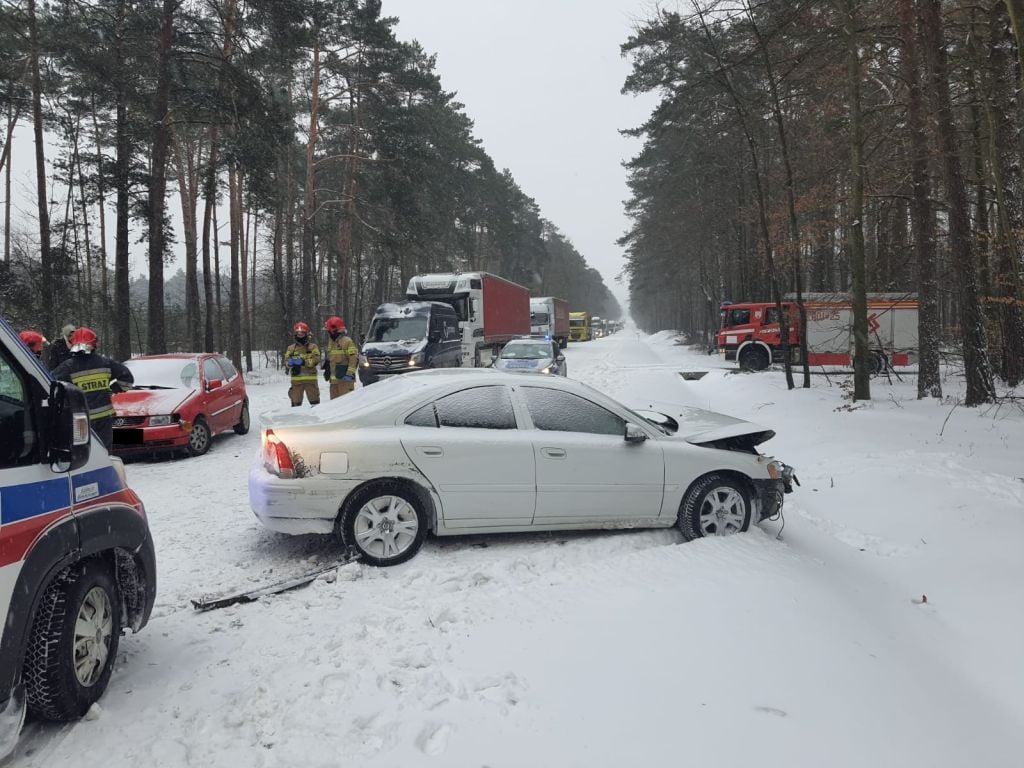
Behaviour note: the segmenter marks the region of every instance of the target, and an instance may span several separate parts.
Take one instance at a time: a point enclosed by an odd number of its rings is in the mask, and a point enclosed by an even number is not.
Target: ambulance
[[[0,619],[0,737],[0,760],[13,750],[27,711],[42,720],[68,721],[82,717],[102,695],[108,683],[117,653],[120,634],[127,629],[137,632],[147,623],[156,597],[156,568],[153,544],[143,504],[127,484],[123,463],[110,455],[91,431],[85,395],[75,386],[53,380],[8,324],[0,317]]]

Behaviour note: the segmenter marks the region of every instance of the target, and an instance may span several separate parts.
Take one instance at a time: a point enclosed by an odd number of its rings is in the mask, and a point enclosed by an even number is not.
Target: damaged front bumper
[[[783,508],[785,494],[792,493],[794,484],[798,486],[799,482],[792,467],[780,462],[776,462],[780,467],[777,477],[771,479],[753,480],[755,495],[754,503],[756,508],[758,521],[773,518],[780,514]]]

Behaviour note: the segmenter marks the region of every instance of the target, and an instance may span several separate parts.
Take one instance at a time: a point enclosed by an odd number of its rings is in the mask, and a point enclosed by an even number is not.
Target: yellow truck
[[[591,341],[590,318],[589,312],[570,312],[570,341]]]

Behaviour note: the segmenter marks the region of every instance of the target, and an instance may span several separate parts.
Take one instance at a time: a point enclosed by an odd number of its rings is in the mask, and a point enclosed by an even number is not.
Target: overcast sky
[[[651,5],[644,0],[383,0],[383,14],[398,17],[397,37],[418,40],[427,52],[437,54],[437,68],[445,89],[457,92],[475,126],[475,134],[499,168],[507,167],[526,194],[537,200],[543,216],[553,222],[605,279],[606,284],[624,304],[626,287],[613,282],[623,267],[622,251],[614,242],[628,228],[622,205],[628,194],[622,162],[640,151],[640,141],[622,137],[618,131],[644,123],[654,105],[654,98],[639,99],[619,94],[630,64],[618,53],[637,19],[644,18]]]

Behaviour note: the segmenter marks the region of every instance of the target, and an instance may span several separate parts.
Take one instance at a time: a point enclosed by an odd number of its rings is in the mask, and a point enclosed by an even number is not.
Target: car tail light
[[[263,449],[264,467],[271,473],[279,477],[289,479],[294,477],[294,466],[289,452],[286,446],[274,433],[272,429],[268,429],[263,432]]]

